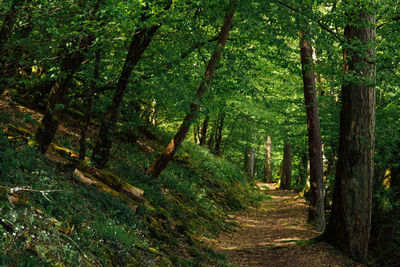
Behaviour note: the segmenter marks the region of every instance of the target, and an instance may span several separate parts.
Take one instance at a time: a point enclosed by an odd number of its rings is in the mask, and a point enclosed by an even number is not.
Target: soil
[[[264,201],[260,206],[249,211],[232,214],[231,218],[237,221],[239,225],[237,231],[220,235],[216,240],[210,241],[214,249],[226,255],[231,264],[239,266],[271,266],[278,267],[282,266],[286,267],[293,266],[299,267],[312,266],[365,266],[356,263],[328,244],[323,242],[314,243],[307,241],[321,234],[311,228],[307,221],[307,215],[308,205],[306,201],[296,193],[292,191],[275,189],[275,184],[257,184],[263,191],[273,199]]]

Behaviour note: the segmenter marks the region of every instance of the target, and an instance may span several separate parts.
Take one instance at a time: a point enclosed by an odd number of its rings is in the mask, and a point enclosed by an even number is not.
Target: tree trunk
[[[300,49],[302,69],[302,73],[307,122],[309,155],[310,165],[310,203],[308,215],[308,222],[313,223],[316,230],[322,232],[325,228],[324,199],[323,165],[322,156],[322,150],[320,124],[316,94],[315,75],[312,64],[312,56],[313,52],[310,40],[310,36],[307,28],[299,33],[300,37]]]
[[[80,142],[79,159],[81,160],[85,160],[86,154],[86,141],[87,131],[90,124],[92,108],[93,98],[93,92],[96,87],[97,87],[97,83],[99,78],[99,70],[101,51],[97,49],[95,56],[93,79],[90,84],[89,89],[86,96],[87,102],[84,108],[85,108],[84,112],[85,116],[84,120],[81,126],[81,134],[79,144]]]
[[[45,154],[54,137],[59,125],[59,118],[62,113],[64,108],[60,104],[68,90],[74,76],[78,70],[84,59],[84,53],[87,49],[94,39],[92,35],[84,38],[80,43],[79,47],[76,52],[65,54],[62,64],[59,77],[51,90],[49,98],[44,115],[38,128],[35,134],[34,139],[38,146],[41,153]]]
[[[246,148],[244,158],[244,169],[246,173],[250,178],[254,178],[255,172],[255,148],[251,146],[250,146]]]
[[[7,57],[17,52],[19,57],[20,51],[15,51],[11,52],[10,50],[6,48],[7,43],[10,38],[15,24],[17,20],[18,12],[21,8],[25,0],[13,0],[10,9],[6,13],[2,22],[0,26],[0,96],[6,88],[7,83],[4,79],[11,76],[7,71],[7,63],[9,60]],[[19,58],[18,58],[17,62],[19,62]]]
[[[172,159],[174,155],[184,140],[194,119],[197,115],[200,109],[200,102],[209,86],[213,78],[216,66],[222,54],[222,50],[226,44],[229,33],[232,26],[234,12],[233,9],[231,13],[226,15],[218,37],[217,46],[207,66],[203,79],[198,88],[196,98],[196,102],[190,104],[190,111],[185,117],[179,129],[171,141],[162,153],[153,163],[147,171],[148,174],[154,177],[158,177]]]
[[[308,156],[306,152],[303,152],[301,156],[300,170],[298,171],[300,172],[298,184],[299,188],[301,188],[303,191],[307,184],[308,174],[308,164],[309,166]]]
[[[345,69],[347,76],[346,82],[342,87],[342,107],[340,121],[340,132],[339,153],[333,198],[333,206],[329,222],[325,231],[325,237],[327,241],[340,247],[345,251],[349,252],[352,257],[362,262],[366,262],[367,258],[368,244],[370,234],[372,197],[373,162],[375,139],[375,90],[374,86],[375,78],[375,38],[376,30],[375,25],[376,19],[373,11],[369,11],[363,2],[358,2],[348,17],[349,21],[344,32],[347,42],[343,46]]]
[[[291,187],[291,164],[292,160],[291,149],[291,145],[289,141],[285,141],[284,147],[284,151],[282,164],[282,168],[281,181],[280,188],[283,189],[290,189]]]
[[[226,115],[225,113],[221,113],[219,116],[218,121],[216,132],[215,145],[214,153],[217,155],[220,155],[220,150],[221,146],[222,136],[224,121]]]
[[[208,115],[206,115],[205,119],[204,119],[202,128],[201,129],[199,144],[200,146],[204,146],[206,142],[206,138],[208,126],[210,118],[210,116]]]
[[[196,127],[193,128],[194,140],[195,144],[199,144],[198,145],[200,144],[199,138],[200,140],[199,131],[200,133],[200,128],[198,123],[197,122]]]
[[[388,255],[395,247],[393,242],[395,237],[399,219],[400,219],[400,167],[396,166],[391,168],[390,173],[390,186],[392,193],[392,197],[391,202],[392,208],[385,217],[385,219],[381,222],[380,226],[382,229],[379,234],[378,241],[379,249],[381,249],[383,255]]]
[[[109,159],[114,133],[116,129],[117,121],[119,116],[120,110],[130,77],[133,70],[141,58],[142,55],[149,45],[153,37],[161,25],[157,24],[155,25],[137,29],[135,32],[128,51],[120,76],[115,89],[115,93],[111,104],[108,108],[107,113],[104,118],[101,125],[93,152],[92,159],[97,168],[104,168],[106,165]],[[150,17],[146,14],[140,18],[141,23],[145,23]],[[166,10],[170,8],[172,2],[169,2],[165,9]]]
[[[272,146],[271,137],[269,136],[268,135],[266,140],[265,157],[265,163],[264,167],[265,173],[265,179],[267,183],[272,183],[273,181],[273,172],[271,162]]]

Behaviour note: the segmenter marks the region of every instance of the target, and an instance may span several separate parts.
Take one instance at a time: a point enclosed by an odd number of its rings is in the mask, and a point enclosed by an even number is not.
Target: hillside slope
[[[228,218],[227,211],[243,209],[258,202],[262,197],[246,179],[238,167],[221,158],[216,157],[200,147],[186,143],[169,168],[156,180],[151,179],[143,173],[163,143],[158,136],[150,140],[143,135],[133,144],[121,140],[115,145],[109,169],[113,176],[144,191],[143,200],[131,198],[122,192],[121,187],[99,186],[95,183],[83,183],[76,171],[78,167],[73,151],[77,151],[78,125],[74,119],[62,120],[69,122],[60,127],[56,140],[59,149],[52,149],[44,157],[29,143],[30,134],[37,126],[40,114],[25,107],[0,101],[0,125],[2,132],[0,136],[0,264],[12,266],[30,265],[105,266],[195,266],[225,264],[223,256],[216,254],[201,241],[204,236],[211,237],[222,231],[231,229],[234,222]],[[92,139],[97,127],[92,124],[90,131]],[[97,179],[87,175],[93,182]]]

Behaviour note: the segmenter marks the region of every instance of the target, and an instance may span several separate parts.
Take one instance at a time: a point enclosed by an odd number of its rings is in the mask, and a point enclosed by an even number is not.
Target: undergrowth
[[[136,210],[121,199],[80,183],[74,178],[71,171],[56,165],[22,142],[11,142],[2,134],[0,140],[0,265],[13,266],[61,265],[72,266],[182,266],[226,265],[225,259],[207,247],[203,241],[204,237],[211,238],[222,231],[230,230],[234,224],[227,216],[228,211],[240,210],[257,203],[262,197],[247,180],[237,166],[221,158],[217,158],[200,147],[186,144],[178,155],[176,159],[156,181],[151,179],[142,172],[150,163],[154,155],[143,153],[136,147],[126,143],[120,143],[114,151],[115,157],[111,164],[113,170],[132,184],[145,190],[145,202],[138,205]]]

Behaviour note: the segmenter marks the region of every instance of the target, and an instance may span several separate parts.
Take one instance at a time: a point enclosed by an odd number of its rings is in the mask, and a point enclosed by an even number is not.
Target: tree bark
[[[11,5],[10,9],[6,12],[4,19],[0,27],[0,57],[4,56],[3,55],[3,51],[5,43],[8,41],[11,35],[15,22],[16,22],[18,9],[20,9],[22,5],[24,2],[24,0],[14,0]]]
[[[81,160],[85,160],[86,154],[86,141],[87,131],[90,124],[92,109],[93,101],[94,95],[93,97],[93,92],[96,87],[99,77],[99,70],[101,51],[97,49],[95,56],[93,79],[90,84],[89,89],[86,96],[87,102],[85,106],[85,112],[84,110],[85,117],[83,122],[81,126],[81,134],[79,144],[80,142],[79,159]]]
[[[13,28],[17,20],[18,12],[21,8],[25,0],[13,0],[10,9],[6,13],[2,22],[0,26],[0,80],[0,96],[6,88],[7,82],[2,80],[9,76],[6,70],[7,61],[8,61],[7,57],[15,53],[10,51],[5,47],[10,38],[12,34]]]
[[[219,116],[216,131],[215,147],[214,152],[216,155],[220,155],[220,150],[221,146],[222,136],[224,121],[226,114],[227,113],[222,112]]]
[[[291,165],[292,159],[291,150],[291,146],[290,142],[286,139],[284,146],[284,151],[282,165],[281,181],[280,188],[283,189],[290,189],[291,187]]]
[[[244,170],[247,175],[251,178],[254,178],[255,172],[255,148],[251,146],[250,146],[246,148],[244,156]]]
[[[271,137],[269,136],[268,135],[266,140],[265,155],[265,162],[264,166],[265,174],[265,179],[267,183],[272,183],[273,181],[273,173],[271,161],[272,147]]]
[[[199,145],[202,146],[204,146],[206,142],[206,138],[208,126],[210,118],[209,114],[208,116],[207,114],[203,122],[203,124],[201,130],[199,141]]]
[[[310,40],[310,36],[307,29],[299,32],[300,38],[300,49],[304,95],[306,110],[308,137],[309,156],[310,164],[310,203],[308,215],[308,222],[313,223],[316,230],[322,232],[325,228],[324,197],[323,167],[322,154],[322,145],[320,128],[320,124],[316,94],[315,75],[312,64],[313,64],[312,57],[313,52]]]
[[[51,90],[49,98],[44,115],[38,128],[35,134],[34,139],[41,153],[45,154],[57,131],[59,124],[59,118],[64,108],[60,106],[61,103],[71,84],[73,78],[83,62],[85,58],[85,53],[87,52],[88,48],[93,42],[95,38],[94,34],[91,33],[81,39],[78,46],[75,51],[66,54],[62,62],[59,76]],[[98,10],[102,0],[98,0],[94,5],[93,14],[95,14]]]
[[[376,18],[372,11],[368,10],[363,2],[357,2],[357,6],[352,9],[352,13],[347,15],[349,20],[344,33],[347,42],[343,44],[346,80],[342,87],[342,107],[340,119],[340,132],[339,153],[333,198],[333,205],[330,219],[324,234],[327,241],[338,246],[349,253],[355,259],[362,262],[367,262],[368,243],[370,235],[372,198],[373,161],[375,140],[375,90],[374,86],[375,78],[375,52]]]
[[[38,128],[35,134],[34,139],[41,153],[45,154],[54,137],[59,125],[59,118],[62,113],[63,107],[59,106],[68,90],[75,74],[78,70],[84,59],[84,52],[86,52],[87,48],[92,42],[95,37],[91,35],[84,38],[80,43],[79,48],[75,52],[66,54],[62,63],[59,77],[51,90],[49,98],[44,115]]]
[[[108,111],[103,120],[101,125],[93,152],[92,159],[96,167],[101,169],[105,167],[109,159],[114,133],[116,129],[117,122],[123,100],[132,71],[140,60],[142,55],[149,45],[153,37],[161,25],[157,24],[148,27],[140,28],[136,30],[130,45],[122,70],[118,81],[115,88],[115,93],[111,104],[108,108]],[[141,17],[140,21],[144,23],[150,18],[147,14]],[[164,10],[169,9],[172,4],[170,1]]]
[[[207,66],[203,79],[198,88],[196,96],[197,100],[196,102],[190,104],[190,111],[185,117],[179,129],[171,141],[158,158],[153,163],[146,173],[154,177],[158,177],[172,159],[174,155],[184,140],[194,119],[197,115],[200,109],[200,102],[212,81],[217,63],[222,54],[222,51],[226,43],[233,22],[234,10],[231,13],[226,15],[218,37],[217,46]]]

